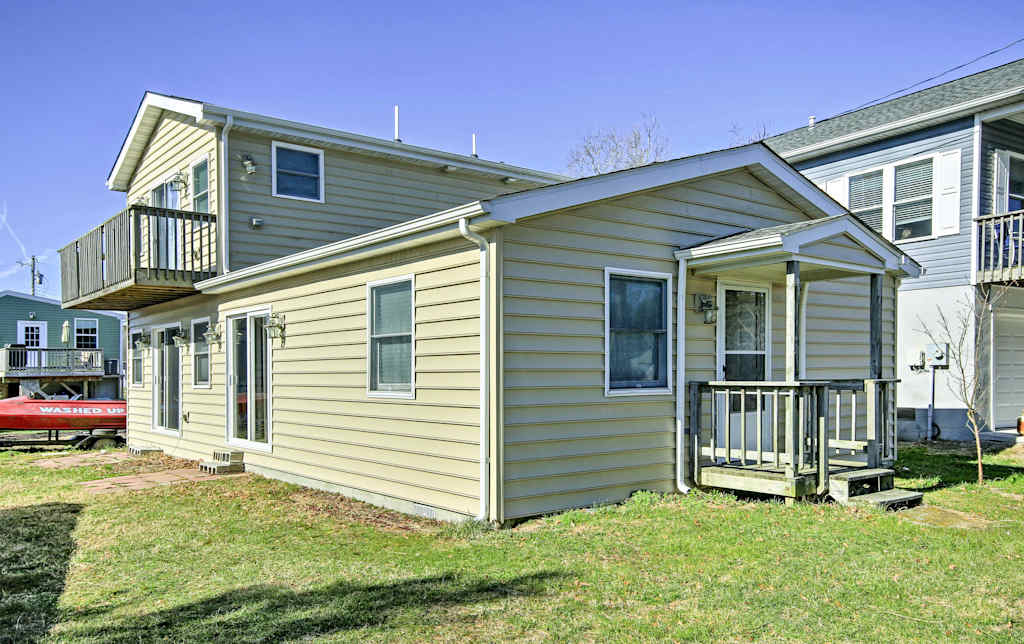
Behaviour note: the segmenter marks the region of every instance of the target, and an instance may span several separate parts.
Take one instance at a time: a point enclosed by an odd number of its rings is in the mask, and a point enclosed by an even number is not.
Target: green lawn
[[[137,463],[50,471],[30,464],[45,454],[0,452],[0,641],[334,641],[655,640],[940,641],[963,640],[1021,642],[1024,634],[1024,452],[988,453],[986,463],[991,480],[984,488],[969,483],[974,467],[970,452],[946,445],[932,448],[902,446],[898,485],[926,490],[926,503],[940,511],[914,516],[813,504],[785,505],[705,493],[665,497],[640,492],[624,505],[561,514],[500,531],[446,527],[270,480],[246,477],[101,496],[87,496],[74,483],[130,471]]]

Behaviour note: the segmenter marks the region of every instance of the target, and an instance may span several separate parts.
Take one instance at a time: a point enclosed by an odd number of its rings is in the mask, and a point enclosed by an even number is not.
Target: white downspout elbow
[[[459,223],[459,231],[464,238],[476,244],[480,251],[480,334],[480,372],[479,376],[480,404],[480,511],[475,519],[488,522],[490,513],[489,503],[490,499],[490,470],[489,457],[490,449],[489,416],[489,376],[490,318],[489,295],[489,244],[484,237],[470,230],[467,218],[460,218]]]
[[[220,208],[217,219],[218,228],[220,232],[221,274],[229,272],[229,244],[228,240],[229,222],[229,177],[228,170],[229,158],[228,135],[233,126],[233,116],[229,114],[226,118],[225,123],[221,130],[218,166],[218,191],[221,196]]]

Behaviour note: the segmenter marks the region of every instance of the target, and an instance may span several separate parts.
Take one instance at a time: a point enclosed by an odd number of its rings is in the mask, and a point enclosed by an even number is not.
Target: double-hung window
[[[93,319],[75,318],[75,347],[78,349],[94,349],[98,348],[98,319]]]
[[[193,387],[210,387],[210,356],[209,345],[205,335],[209,328],[209,319],[193,320],[191,329],[193,341],[192,361]]]
[[[282,143],[275,140],[272,144],[272,192],[273,196],[320,202],[324,202],[324,150]]]
[[[606,310],[605,321],[606,355],[605,383],[606,395],[618,395],[634,393],[662,393],[671,391],[670,372],[671,340],[671,276],[667,274],[611,269],[606,269],[605,276]]]
[[[202,159],[191,166],[192,194],[192,211],[202,213],[209,213],[209,182],[208,159]]]
[[[131,352],[131,381],[132,385],[140,386],[143,385],[143,357],[144,349],[137,348],[137,344],[143,336],[142,332],[131,333],[131,345],[129,348]]]
[[[368,284],[368,389],[371,396],[413,397],[415,389],[414,312],[414,279],[411,275]]]
[[[880,234],[883,234],[883,174],[882,169],[849,177],[849,209],[854,214],[864,223]]]
[[[928,158],[902,165],[895,166],[894,175],[894,196],[893,205],[894,227],[894,239],[898,241],[931,236],[932,232],[933,188],[933,158]]]

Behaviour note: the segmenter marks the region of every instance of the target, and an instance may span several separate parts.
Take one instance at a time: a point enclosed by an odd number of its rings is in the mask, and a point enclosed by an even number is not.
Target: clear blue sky
[[[928,77],[1024,35],[1024,9],[1008,2],[859,2],[847,4],[796,2],[519,2],[435,3],[173,2],[8,2],[0,3],[2,91],[0,95],[0,203],[6,202],[10,225],[29,253],[45,254],[46,294],[59,295],[57,249],[121,209],[125,195],[105,190],[104,182],[144,91],[148,89],[369,135],[391,137],[393,103],[402,105],[402,137],[408,143],[468,153],[471,132],[478,131],[481,157],[563,172],[568,151],[588,130],[609,127],[627,128],[647,111],[663,122],[673,157],[734,144],[733,125],[751,129],[763,122],[774,132],[802,125],[812,113],[820,119]],[[9,231],[0,227],[0,288],[27,289],[27,271],[11,272],[23,253]],[[1019,45],[942,80],[1024,57],[1024,46]]]

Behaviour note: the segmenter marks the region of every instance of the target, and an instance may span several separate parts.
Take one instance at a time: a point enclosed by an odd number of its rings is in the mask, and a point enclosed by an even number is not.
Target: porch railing
[[[217,242],[216,215],[135,205],[127,208],[60,250],[62,277],[62,298],[65,303],[123,283],[130,283],[138,277],[139,270],[146,279],[185,280],[197,281],[215,276],[217,271]]]
[[[983,282],[997,282],[1018,280],[1024,277],[1024,216],[1024,210],[988,215],[975,219],[977,234],[978,279]]]
[[[866,380],[774,382],[743,382],[729,381],[689,383],[689,421],[692,438],[694,481],[701,482],[700,468],[711,466],[731,466],[782,472],[788,478],[815,475],[819,494],[826,492],[830,464],[877,466],[893,462],[896,457],[895,379],[870,379]]]
[[[26,377],[30,378],[41,377],[77,376],[101,376],[105,374],[102,349],[35,348],[14,346],[0,348],[0,377]]]

